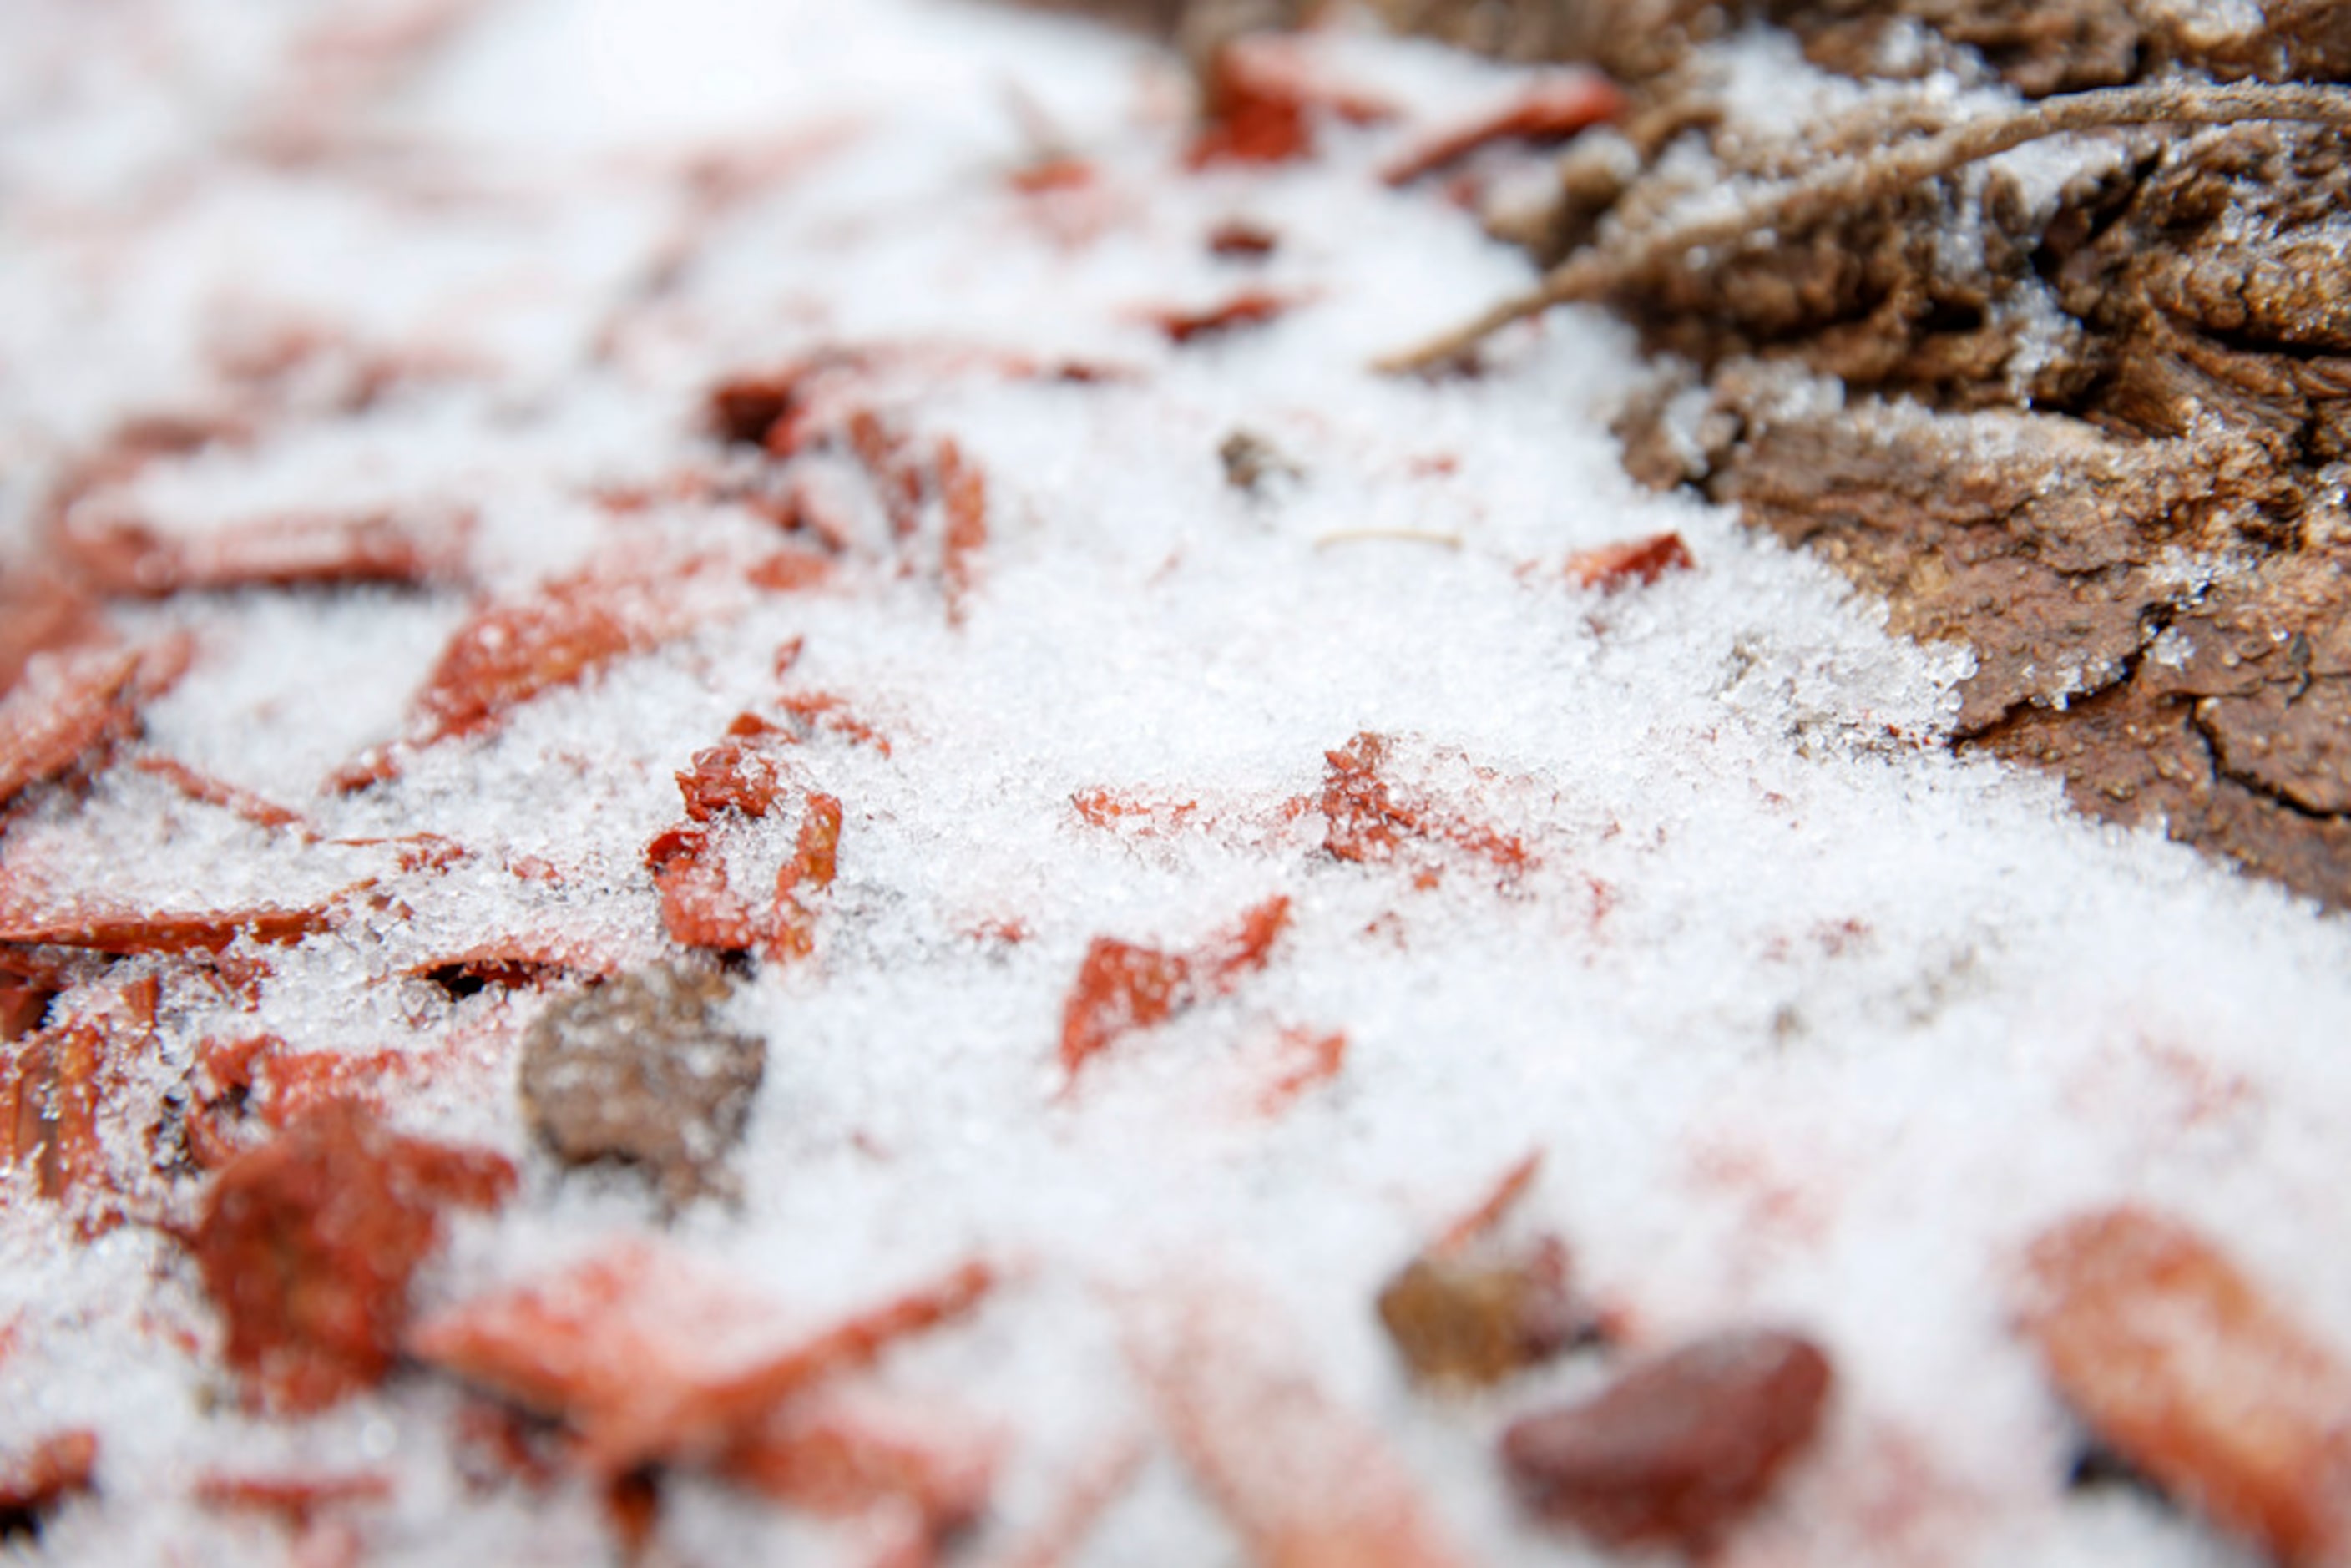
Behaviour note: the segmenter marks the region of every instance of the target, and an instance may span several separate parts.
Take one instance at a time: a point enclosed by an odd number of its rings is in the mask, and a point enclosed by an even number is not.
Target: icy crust
[[[517,1159],[523,1189],[498,1216],[455,1215],[414,1296],[429,1318],[660,1228],[661,1204],[624,1172],[566,1172],[528,1143],[512,1087],[523,1033],[564,988],[675,955],[645,847],[682,820],[678,778],[737,717],[825,695],[887,745],[818,722],[790,747],[793,787],[842,802],[837,861],[804,958],[755,960],[726,1014],[768,1052],[726,1203],[686,1207],[666,1239],[750,1295],[826,1322],[979,1256],[1005,1272],[972,1316],[893,1353],[877,1380],[978,1414],[1006,1440],[994,1509],[962,1559],[984,1562],[1050,1516],[1090,1468],[1154,1431],[1152,1323],[1222,1281],[1349,1423],[1380,1433],[1465,1561],[1577,1560],[1510,1503],[1492,1452],[1506,1418],[1597,1379],[1579,1357],[1474,1401],[1416,1396],[1372,1315],[1379,1284],[1512,1161],[1547,1156],[1530,1207],[1573,1244],[1579,1281],[1646,1345],[1759,1321],[1797,1323],[1835,1357],[1838,1389],[1818,1447],[1721,1561],[2222,1563],[2237,1550],[2137,1493],[2065,1494],[2077,1440],[2010,1321],[2024,1240],[2081,1207],[2134,1197],[2198,1225],[2324,1339],[2351,1322],[2344,1206],[2351,956],[2342,925],[2163,843],[2070,816],[2053,784],[1946,754],[1956,661],[1898,641],[1824,568],[1623,476],[1603,413],[1638,372],[1621,332],[1566,315],[1483,382],[1379,382],[1363,363],[1523,277],[1431,194],[1388,193],[1373,172],[1416,128],[1506,82],[1417,48],[1349,38],[1332,51],[1405,109],[1400,126],[1329,130],[1310,162],[1187,175],[1171,65],[1083,30],[915,0],[651,9],[536,1],[450,10],[446,32],[315,115],[302,159],[254,152],[251,104],[291,101],[315,16],[151,5],[12,17],[8,113],[28,131],[0,218],[0,433],[31,475],[74,474],[123,416],[189,407],[235,416],[235,438],[152,463],[84,497],[192,535],[332,505],[469,512],[455,581],[189,592],[117,607],[127,637],[192,639],[190,667],[88,789],[37,785],[5,841],[11,897],[194,911],[319,905],[331,926],[288,946],[230,945],[266,968],[243,990],[136,956],[58,998],[68,1011],[151,972],[165,981],[146,1090],[178,1082],[204,1040],[267,1032],[307,1052],[398,1052],[397,1125]],[[141,1224],[83,1239],[18,1176],[0,1221],[0,1448],[72,1426],[100,1435],[98,1495],[59,1508],[26,1553],[48,1562],[246,1562],[291,1539],[279,1524],[196,1502],[205,1475],[381,1473],[390,1492],[350,1516],[370,1563],[578,1563],[608,1550],[589,1485],[482,1483],[456,1440],[467,1396],[423,1371],[299,1423],[245,1414],[195,1267]],[[894,345],[916,361],[872,393],[915,445],[949,438],[987,479],[987,538],[954,619],[933,515],[903,538],[842,458],[840,553],[813,585],[753,591],[740,573],[785,540],[725,482],[765,464],[705,428],[712,386],[828,345]],[[487,612],[601,570],[636,575],[684,615],[471,732],[424,738],[417,706],[450,640]],[[1055,1047],[1092,944],[1206,952],[1246,912],[1289,900],[1264,958],[1068,1072]],[[685,1468],[665,1486],[656,1560],[866,1562],[876,1545]],[[1194,1564],[1240,1550],[1176,1456],[1155,1448],[1072,1563]],[[434,368],[353,403],[329,352],[287,385],[223,361],[223,303],[286,304],[308,330]],[[1386,850],[1345,853],[1330,755],[1369,737],[1412,820]],[[1296,301],[1262,328],[1174,346],[1151,318],[1248,287]],[[797,852],[799,805],[716,829],[730,878],[764,889]],[[1090,186],[1023,193],[1008,178],[1042,152],[1005,105],[1010,83],[1095,171]],[[1576,587],[1578,552],[1673,531],[1695,568]],[[167,757],[299,814],[270,827],[175,791],[135,758]],[[1216,453],[1236,428],[1259,435],[1300,475],[1255,495],[1228,484]],[[452,987],[434,972],[489,948],[541,964],[537,984]],[[1284,1095],[1292,1031],[1346,1037],[1338,1069]],[[1280,235],[1262,264],[1212,256],[1203,237],[1238,217]],[[686,174],[713,152],[758,152],[724,203]],[[1007,374],[1005,356],[1102,366],[1091,383]],[[382,745],[399,765],[358,790],[330,781]],[[9,528],[30,549],[35,493],[12,481]]]

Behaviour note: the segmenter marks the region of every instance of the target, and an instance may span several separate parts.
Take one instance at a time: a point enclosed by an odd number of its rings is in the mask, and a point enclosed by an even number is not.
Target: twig
[[[2228,86],[2138,86],[2078,92],[1972,120],[1920,141],[1838,164],[1785,184],[1762,200],[1737,210],[1604,242],[1560,264],[1531,292],[1507,298],[1468,323],[1375,365],[1385,373],[1427,372],[1458,361],[1499,329],[1559,304],[1598,299],[1650,269],[1692,252],[1738,246],[1759,235],[1778,237],[1801,233],[1837,214],[2036,140],[2090,130],[2162,124],[2221,125],[2264,120],[2321,123],[2351,129],[2351,91],[2331,86],[2240,84]]]
[[[1337,530],[1318,536],[1311,543],[1317,551],[1339,544],[1375,541],[1423,543],[1455,550],[1463,549],[1463,539],[1458,533],[1431,531],[1397,528],[1365,527]]]

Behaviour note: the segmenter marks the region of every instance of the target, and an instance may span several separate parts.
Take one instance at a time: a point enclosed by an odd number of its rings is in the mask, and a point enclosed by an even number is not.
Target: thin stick
[[[1384,541],[1420,543],[1458,550],[1463,547],[1463,540],[1458,533],[1427,531],[1401,528],[1357,528],[1333,531],[1319,536],[1312,540],[1313,548],[1319,550],[1335,545],[1358,542]]]
[[[1533,291],[1504,300],[1468,323],[1404,353],[1378,361],[1375,368],[1389,373],[1429,371],[1460,360],[1499,329],[1559,304],[1599,298],[1640,274],[1688,252],[1737,246],[1758,235],[1782,235],[1802,232],[1830,217],[2036,140],[2090,130],[2159,124],[2220,125],[2263,120],[2319,123],[2351,129],[2351,92],[2333,86],[2240,84],[2223,87],[2162,85],[2097,89],[2053,98],[2003,114],[1979,118],[1928,139],[1856,161],[1846,161],[1788,183],[1752,206],[1608,242],[1584,251],[1551,270]]]

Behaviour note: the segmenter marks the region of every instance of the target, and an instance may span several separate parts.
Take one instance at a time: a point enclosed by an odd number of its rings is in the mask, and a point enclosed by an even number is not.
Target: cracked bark
[[[2335,907],[2351,907],[2351,161],[2338,134],[2248,123],[2172,135],[2129,131],[2038,204],[1995,170],[1921,185],[1713,261],[1673,257],[1610,298],[1675,370],[1619,421],[1631,472],[1656,486],[1687,485],[1826,560],[1886,603],[1895,632],[1973,649],[1953,745],[2053,769],[2085,812],[2166,831]],[[2223,75],[2317,60],[2335,75],[2346,60],[2314,22],[2309,37],[2236,37]],[[1783,7],[1815,41],[1858,10],[1938,26],[1946,5],[1903,2]],[[1720,172],[1784,178],[1803,149],[1748,149],[1708,130]],[[1655,164],[1614,196],[1612,223],[1637,223],[1673,199]],[[1705,94],[1703,72],[1652,84],[1653,103]],[[2178,49],[2135,55],[2132,71],[2167,70]],[[1817,145],[1855,140],[1847,125],[1822,128]],[[2008,68],[1989,54],[1976,58],[1978,78]],[[1942,40],[1957,49],[1972,35],[1954,23]]]

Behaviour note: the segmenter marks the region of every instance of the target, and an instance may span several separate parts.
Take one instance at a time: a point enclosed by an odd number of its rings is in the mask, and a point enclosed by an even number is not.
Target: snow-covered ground
[[[829,695],[889,743],[821,728],[790,753],[797,780],[843,803],[837,882],[816,899],[811,956],[755,964],[732,1011],[770,1051],[729,1203],[687,1208],[674,1244],[813,1314],[851,1307],[975,1255],[1010,1275],[975,1318],[905,1346],[878,1375],[1000,1428],[1005,1467],[974,1563],[1050,1512],[1091,1460],[1153,1425],[1121,1341],[1147,1301],[1212,1282],[1261,1298],[1311,1377],[1390,1438],[1468,1563],[1583,1561],[1511,1504],[1492,1454],[1500,1424],[1604,1375],[1585,1354],[1473,1400],[1412,1391],[1370,1308],[1379,1283],[1524,1153],[1547,1156],[1526,1215],[1569,1240],[1580,1284],[1646,1346],[1748,1322],[1794,1323],[1830,1349],[1839,1377],[1826,1437],[1724,1563],[2228,1563],[2239,1550],[2136,1490],[2066,1491],[2078,1439],[2010,1323],[2019,1249],[2082,1207],[2138,1197],[2199,1224],[2323,1337],[2351,1324],[2351,928],[2171,844],[2081,821],[2049,779],[1950,758],[1937,743],[1962,660],[1893,641],[1827,568],[1623,477],[1606,417],[1640,372],[1625,334],[1596,315],[1559,315],[1475,381],[1383,381],[1366,364],[1527,279],[1434,182],[1394,192],[1375,173],[1400,148],[1507,93],[1508,75],[1426,47],[1343,35],[1317,46],[1321,68],[1402,111],[1386,125],[1320,127],[1316,156],[1276,168],[1186,168],[1187,93],[1176,61],[1126,36],[947,0],[541,0],[313,7],[60,0],[0,16],[0,519],[28,551],[44,497],[127,415],[230,413],[242,434],[96,488],[78,508],[180,536],[292,513],[472,517],[458,586],[186,594],[116,612],[131,633],[193,632],[189,674],[147,712],[143,747],[300,810],[319,836],[256,826],[128,768],[35,798],[5,841],[8,877],[57,897],[198,910],[312,902],[369,877],[388,898],[287,950],[249,997],[169,989],[153,1074],[178,1075],[201,1040],[271,1031],[303,1050],[459,1054],[395,1111],[402,1126],[515,1155],[524,1189],[498,1217],[465,1220],[416,1292],[430,1312],[664,1222],[643,1184],[534,1153],[510,1089],[514,1043],[547,998],[528,988],[453,997],[410,969],[514,936],[632,966],[671,953],[643,851],[682,815],[674,777],[740,713]],[[453,1385],[423,1371],[301,1424],[242,1415],[216,1363],[214,1317],[175,1242],[133,1225],[88,1244],[24,1190],[0,1214],[0,1449],[64,1425],[100,1434],[99,1492],[55,1514],[33,1552],[55,1562],[251,1562],[283,1535],[193,1501],[193,1477],[220,1466],[386,1469],[394,1496],[354,1519],[370,1563],[595,1561],[605,1528],[586,1487],[468,1489],[452,1461]],[[799,458],[792,471],[845,536],[830,579],[789,592],[745,585],[741,570],[788,541],[743,496],[773,492],[775,463],[709,434],[712,387],[838,345],[882,350],[851,389],[918,453],[948,440],[986,482],[986,542],[958,553],[936,503],[894,528],[848,454]],[[411,701],[469,612],[580,570],[646,576],[679,612],[651,647],[516,707],[500,731],[416,748],[392,782],[335,794],[334,772],[412,729]],[[1262,973],[1063,1073],[1062,1007],[1094,937],[1189,948],[1278,894],[1290,916]],[[871,1542],[687,1471],[667,1487],[656,1561],[861,1563]],[[1326,852],[1325,755],[1370,731],[1457,832],[1372,864]],[[1239,1550],[1172,1458],[1158,1453],[1073,1563],[1197,1565]],[[1573,553],[1673,529],[1697,566],[1610,591],[1565,580]],[[1259,288],[1291,306],[1270,323],[1176,344],[1153,320]],[[773,878],[801,821],[789,810],[726,830],[739,878]],[[1298,1030],[1347,1036],[1338,1072],[1278,1097]],[[1237,487],[1217,454],[1247,430],[1297,470]],[[438,869],[352,840],[422,831],[471,852]],[[1238,221],[1275,237],[1270,256],[1217,255],[1208,236]],[[1086,181],[1019,178],[1050,154],[1086,160]],[[1522,869],[1475,846],[1516,838]]]

